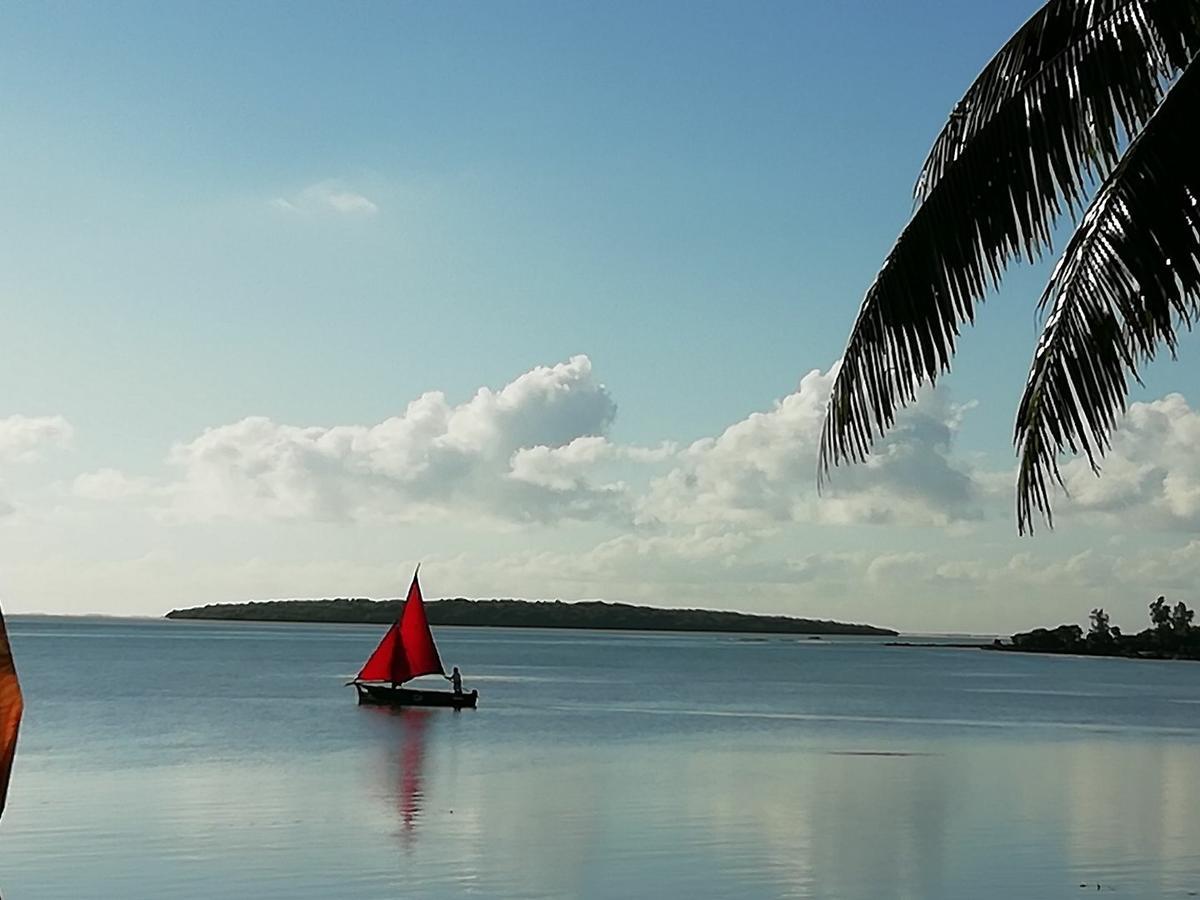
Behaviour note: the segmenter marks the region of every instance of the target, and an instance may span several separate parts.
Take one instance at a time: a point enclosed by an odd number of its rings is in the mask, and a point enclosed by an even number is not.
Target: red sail
[[[426,617],[422,596],[416,573],[414,578],[400,618],[391,627],[357,676],[359,681],[387,681],[398,683],[426,674],[445,674]]]
[[[16,747],[17,735],[23,707],[21,692],[6,633],[2,611],[0,614],[0,812],[3,812]]]
[[[393,671],[395,661],[398,657],[403,663],[403,652],[399,645],[399,621],[388,630],[376,649],[364,665],[356,679],[360,681],[394,681]]]
[[[394,679],[400,681],[428,674],[445,674],[426,616],[423,599],[415,573],[400,621],[400,637],[404,652],[406,671],[405,677]]]

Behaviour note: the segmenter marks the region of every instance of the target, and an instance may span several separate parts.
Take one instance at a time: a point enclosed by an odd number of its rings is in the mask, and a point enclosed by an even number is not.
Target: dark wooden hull
[[[458,709],[477,707],[478,692],[474,690],[468,693],[457,694],[447,691],[418,690],[354,682],[359,704],[395,706],[420,706],[443,707]]]

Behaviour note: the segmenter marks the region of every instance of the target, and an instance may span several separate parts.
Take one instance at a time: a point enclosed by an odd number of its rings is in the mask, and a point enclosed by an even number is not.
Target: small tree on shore
[[[1187,635],[1191,629],[1191,623],[1195,614],[1180,600],[1171,611],[1170,622],[1172,632],[1181,637]]]
[[[1172,630],[1172,616],[1171,611],[1165,600],[1165,596],[1160,596],[1149,605],[1149,612],[1152,625],[1159,634],[1164,636],[1169,634]]]
[[[1090,614],[1090,626],[1088,636],[1088,643],[1106,645],[1113,641],[1113,634],[1109,614],[1102,608],[1094,608]]]

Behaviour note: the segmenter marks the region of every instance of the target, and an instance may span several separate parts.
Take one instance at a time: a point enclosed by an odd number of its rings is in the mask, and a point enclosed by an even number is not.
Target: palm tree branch
[[[1139,367],[1153,358],[1163,344],[1174,354],[1180,326],[1189,328],[1200,311],[1200,143],[1195,137],[1195,121],[1200,109],[1200,63],[1191,62],[1161,105],[1101,187],[1051,277],[1038,308],[1049,310],[1018,411],[1015,434],[1020,459],[1017,492],[1018,530],[1032,532],[1035,509],[1051,525],[1050,490],[1053,482],[1062,483],[1057,456],[1066,451],[1085,453],[1095,471],[1109,446],[1112,432],[1126,405],[1129,378],[1139,378]]]
[[[1060,64],[1042,67],[1020,92],[999,103],[933,186],[894,245],[864,299],[835,381],[822,436],[818,476],[821,482],[838,461],[863,459],[877,435],[891,426],[897,409],[913,400],[918,387],[948,369],[961,324],[974,320],[975,308],[1014,258],[1037,259],[1047,246],[1063,205],[1078,209],[1087,188],[1116,164],[1124,138],[1142,125],[1161,101],[1165,85],[1158,65],[1146,65],[1145,57],[1158,55],[1166,66],[1174,57],[1160,52],[1163,45],[1180,46],[1189,58],[1200,45],[1200,2],[1175,0],[1183,37],[1167,40],[1141,14],[1109,18],[1107,28],[1092,27],[1087,51],[1057,58]],[[1143,5],[1160,12],[1162,0],[1143,0]]]
[[[1005,104],[1020,100],[1047,71],[1072,69],[1099,42],[1116,40],[1123,26],[1135,26],[1145,33],[1150,52],[1143,55],[1129,54],[1129,64],[1142,68],[1142,73],[1167,77],[1183,68],[1193,53],[1198,29],[1196,4],[1167,0],[1051,0],[1038,10],[993,57],[957,104],[933,144],[916,183],[913,194],[919,201],[925,199],[966,146]]]

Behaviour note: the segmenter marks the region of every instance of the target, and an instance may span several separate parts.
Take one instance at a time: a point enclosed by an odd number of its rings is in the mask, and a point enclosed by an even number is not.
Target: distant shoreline
[[[515,600],[511,599],[475,600],[453,598],[425,602],[429,624],[445,626],[572,628],[577,629],[774,634],[898,636],[898,631],[866,624],[699,609],[670,609],[597,601],[576,602]],[[315,623],[319,622],[389,624],[398,617],[403,600],[336,599],[298,600],[218,604],[168,611],[166,619]]]
[[[1010,643],[996,642],[988,643],[913,642],[909,641],[891,641],[883,645],[890,647],[952,649],[972,649],[995,652],[1037,655],[1048,655],[1099,658],[1112,658],[1151,661],[1200,661],[1196,656],[1183,654],[1151,651],[1107,651],[1084,648],[1072,649],[1034,648],[1016,646]]]
[[[1075,650],[1057,649],[1039,649],[1015,646],[1011,644],[989,645],[980,645],[979,650],[1040,655],[1052,655],[1097,658],[1107,658],[1152,661],[1200,661],[1196,656],[1182,653],[1155,651],[1108,651],[1083,648]]]

